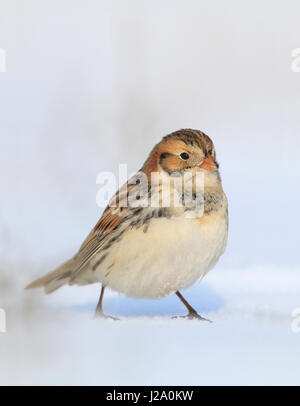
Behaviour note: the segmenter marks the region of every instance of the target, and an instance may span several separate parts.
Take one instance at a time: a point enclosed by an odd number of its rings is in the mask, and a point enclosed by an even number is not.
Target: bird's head
[[[216,155],[214,146],[212,140],[205,134],[199,130],[183,129],[172,133],[164,137],[161,142],[154,147],[143,167],[143,171],[149,175],[152,172],[164,172],[170,175],[177,173],[182,174],[188,171],[203,171],[207,177],[219,179],[219,174],[218,170],[219,166],[216,160]]]

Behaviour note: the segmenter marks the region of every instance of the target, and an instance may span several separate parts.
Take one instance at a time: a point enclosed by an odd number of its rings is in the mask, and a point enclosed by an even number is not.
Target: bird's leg
[[[95,317],[109,318],[114,320],[118,320],[118,319],[112,316],[107,316],[103,311],[102,305],[103,301],[104,294],[105,288],[104,284],[103,286],[102,284],[101,291],[98,303],[96,309],[95,313]]]
[[[209,321],[210,323],[210,320],[208,320],[199,315],[196,311],[185,299],[178,290],[176,293],[176,294],[181,301],[187,309],[188,311],[188,315],[184,316],[179,316],[179,317],[184,318],[192,319],[196,319],[204,321]],[[178,317],[174,317],[177,318],[179,318]]]
[[[98,303],[96,308],[95,315],[96,316],[102,316],[104,315],[102,307],[103,300],[105,288],[105,286],[102,286],[101,289],[101,291]]]

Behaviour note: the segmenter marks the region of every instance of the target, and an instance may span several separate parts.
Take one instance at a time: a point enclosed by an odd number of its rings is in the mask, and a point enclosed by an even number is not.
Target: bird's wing
[[[132,212],[131,208],[127,206],[128,194],[133,188],[137,186],[136,184],[129,184],[127,183],[117,192],[113,198],[113,205],[107,206],[102,216],[91,232],[84,241],[76,255],[76,260],[74,268],[75,273],[83,269],[90,261],[94,256],[104,250],[117,233],[121,227],[126,228],[130,223],[130,219],[132,216]]]

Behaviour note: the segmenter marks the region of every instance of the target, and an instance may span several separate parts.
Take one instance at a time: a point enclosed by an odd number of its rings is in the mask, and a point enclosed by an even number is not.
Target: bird
[[[84,241],[75,255],[55,270],[28,285],[26,289],[43,287],[46,293],[51,293],[64,285],[86,285],[96,283],[101,283],[100,294],[95,314],[101,317],[116,318],[105,313],[103,309],[104,290],[107,288],[133,298],[159,299],[175,294],[187,309],[187,314],[181,317],[192,319],[205,320],[183,296],[181,291],[188,288],[204,277],[216,264],[226,248],[228,236],[228,201],[223,188],[214,145],[210,137],[201,131],[187,128],[173,132],[165,136],[154,147],[140,170],[122,186],[113,196],[96,225]],[[163,193],[169,191],[169,199],[165,199]],[[188,192],[183,188],[186,183]],[[198,177],[203,182],[197,183]]]

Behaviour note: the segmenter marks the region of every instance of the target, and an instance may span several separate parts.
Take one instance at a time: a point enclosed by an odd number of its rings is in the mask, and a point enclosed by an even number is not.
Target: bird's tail
[[[24,288],[29,289],[33,288],[44,287],[45,291],[47,294],[51,293],[69,282],[72,273],[73,267],[75,260],[75,256],[55,270],[47,274],[43,277],[36,280]]]

